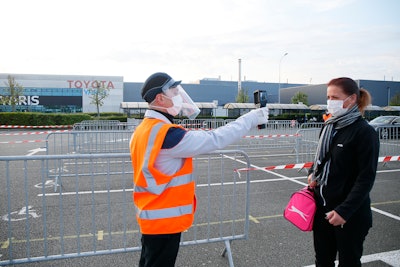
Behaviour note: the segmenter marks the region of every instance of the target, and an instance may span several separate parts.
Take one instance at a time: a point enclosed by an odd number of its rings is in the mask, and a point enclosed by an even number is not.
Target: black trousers
[[[338,253],[339,267],[353,267],[362,266],[360,261],[363,251],[363,244],[365,239],[372,224],[372,216],[370,208],[364,209],[359,211],[348,221],[343,226],[332,226],[325,218],[325,212],[328,212],[319,206],[315,215],[313,231],[314,245],[316,259],[315,262],[316,267],[334,267],[337,253]]]
[[[177,233],[175,234],[149,235],[143,234],[141,238],[142,249],[139,263],[139,267],[174,267],[179,248],[180,238],[181,240],[181,233]]]

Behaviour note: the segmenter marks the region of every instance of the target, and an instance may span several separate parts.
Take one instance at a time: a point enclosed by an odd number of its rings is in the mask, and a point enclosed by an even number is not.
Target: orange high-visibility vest
[[[327,114],[325,113],[321,116],[323,116],[323,120],[325,121],[329,119],[332,115],[329,113]]]
[[[141,124],[136,128],[130,142],[130,148],[132,164],[134,172],[134,187],[133,198],[136,210],[136,217],[142,234],[165,234],[178,233],[188,229],[192,225],[196,206],[195,195],[195,184],[193,180],[193,173],[192,158],[186,158],[181,169],[176,173],[172,175],[168,175],[161,172],[155,168],[155,161],[160,151],[168,129],[172,127],[182,127],[175,124],[168,124],[159,119],[149,118],[145,118]]]

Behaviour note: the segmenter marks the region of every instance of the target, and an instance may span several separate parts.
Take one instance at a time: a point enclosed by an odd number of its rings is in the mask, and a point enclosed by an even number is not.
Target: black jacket
[[[327,185],[322,187],[322,193],[319,186],[315,187],[315,196],[319,207],[329,211],[334,209],[343,219],[347,221],[356,213],[363,212],[363,210],[370,212],[370,198],[369,194],[373,186],[376,174],[379,152],[379,138],[377,132],[361,117],[350,125],[341,129],[337,130],[332,140],[331,150],[330,167]]]

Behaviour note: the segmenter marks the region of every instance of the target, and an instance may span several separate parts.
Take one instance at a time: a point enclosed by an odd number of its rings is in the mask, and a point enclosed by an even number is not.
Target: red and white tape
[[[214,129],[210,128],[185,128],[186,130],[191,131],[210,131]]]
[[[71,128],[74,126],[72,125],[58,125],[40,126],[32,126],[14,125],[0,125],[0,129],[17,129],[34,128]]]
[[[237,169],[237,171],[243,171],[262,170],[269,170],[288,169],[296,169],[309,168],[312,166],[313,162],[309,162],[305,163],[293,164],[282,165],[263,167],[259,167],[245,168]]]
[[[68,132],[71,130],[55,130],[53,131],[49,131],[31,132],[23,132],[5,133],[0,133],[0,136],[12,136],[29,135],[35,135],[46,134],[53,133],[64,132]]]
[[[301,135],[299,134],[276,134],[272,135],[253,135],[243,136],[243,138],[252,138],[256,139],[267,138],[273,138],[290,137],[297,137]]]
[[[263,167],[259,167],[245,168],[237,169],[237,171],[243,171],[262,170],[272,170],[291,169],[296,169],[309,168],[312,166],[313,162],[305,162],[307,163],[292,164],[282,165]],[[379,162],[400,161],[400,156],[383,156],[385,157],[380,157],[378,158],[378,162]]]
[[[302,136],[299,134],[273,134],[269,135],[247,135],[242,137],[242,138],[247,139],[256,139],[271,138],[275,138],[292,137],[297,137]],[[186,128],[186,130],[194,131],[198,130],[202,130],[207,131],[213,130],[214,129],[204,128]]]
[[[400,161],[400,156],[385,156],[383,157],[379,157],[378,162],[383,162],[396,161]]]
[[[31,143],[46,142],[46,140],[23,140],[21,141],[12,141],[0,142],[0,144],[18,144],[27,143]]]

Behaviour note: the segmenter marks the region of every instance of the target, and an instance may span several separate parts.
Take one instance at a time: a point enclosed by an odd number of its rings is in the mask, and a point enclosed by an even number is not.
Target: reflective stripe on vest
[[[165,184],[143,187],[135,186],[134,192],[148,192],[159,195],[167,188],[182,185],[187,184],[193,180],[192,175],[193,174],[185,174],[187,175],[178,176],[171,180],[169,183]],[[149,178],[149,172],[148,174],[144,174],[147,182]],[[151,175],[151,179],[154,180],[154,179]]]
[[[161,209],[157,210],[143,210],[137,213],[140,219],[162,219],[181,216],[181,215],[192,214],[193,209],[193,205],[185,205],[187,206],[182,206],[178,207]]]
[[[176,176],[171,180],[167,183],[163,184],[157,184],[156,180],[150,171],[148,167],[153,145],[156,141],[156,139],[160,130],[164,124],[162,123],[156,123],[152,128],[149,135],[148,142],[146,148],[144,159],[142,167],[142,173],[147,185],[146,187],[136,186],[135,185],[134,192],[139,193],[146,193],[146,192],[158,195],[160,195],[168,188],[188,184],[193,181],[193,175],[192,173]],[[175,207],[158,209],[148,210],[141,210],[136,206],[137,216],[141,219],[150,219],[150,220],[171,218],[194,213],[193,212],[193,205],[184,205]]]
[[[156,182],[154,178],[150,172],[148,168],[152,145],[150,144],[154,144],[156,138],[159,131],[163,125],[162,123],[157,123],[151,130],[146,148],[146,149],[143,166],[142,172],[146,181],[147,185],[147,187],[151,188],[157,186]]]
[[[152,148],[150,144],[154,143],[156,138],[159,131],[163,125],[162,123],[157,123],[152,129],[149,136],[148,143],[146,149],[143,167],[142,172],[147,183],[147,187],[141,187],[135,186],[135,192],[148,192],[159,195],[167,188],[186,184],[193,180],[192,174],[181,175],[176,177],[166,184],[157,185],[155,179],[148,168],[149,161]]]

